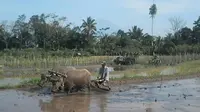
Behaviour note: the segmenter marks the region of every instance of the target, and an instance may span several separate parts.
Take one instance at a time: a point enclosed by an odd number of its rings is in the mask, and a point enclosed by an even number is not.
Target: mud
[[[61,112],[123,112],[133,112],[131,111],[140,112],[199,112],[200,106],[200,78],[192,78],[194,79],[189,79],[169,81],[163,82],[162,84],[159,82],[154,83],[138,84],[132,84],[116,86],[112,86],[112,91],[108,92],[92,90],[90,93],[86,91],[87,92],[72,93],[74,94],[67,95],[63,93],[53,95],[48,93],[50,93],[48,88],[36,91],[31,91],[8,90],[0,91],[0,112]],[[40,93],[47,93],[45,94],[38,94]]]

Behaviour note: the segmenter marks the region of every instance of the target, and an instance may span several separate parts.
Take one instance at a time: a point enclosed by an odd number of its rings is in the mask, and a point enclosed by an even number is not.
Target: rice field
[[[44,58],[36,56],[28,57],[24,58],[24,55],[20,56],[2,55],[4,56],[0,56],[0,74],[3,75],[31,75],[40,74],[40,73],[52,68],[52,67],[59,66],[73,66],[78,67],[83,66],[89,66],[94,67],[91,69],[96,69],[94,65],[99,65],[103,61],[107,61],[108,63],[112,63],[113,59],[117,56],[96,56],[74,57],[69,58],[71,57],[52,56],[48,56]],[[185,62],[194,60],[198,60],[200,59],[200,55],[198,54],[185,54],[185,55],[165,56],[158,56],[161,61],[161,66],[171,66]],[[123,66],[126,68],[133,68],[138,70],[144,68],[155,67],[151,65],[150,66],[149,61],[152,57],[153,56],[147,56],[141,55],[143,56],[139,56],[136,60],[136,64],[135,65],[127,66]]]

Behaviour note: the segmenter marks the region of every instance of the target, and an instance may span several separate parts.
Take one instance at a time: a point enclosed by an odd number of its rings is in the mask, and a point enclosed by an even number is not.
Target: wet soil
[[[90,93],[86,91],[86,92],[73,93],[69,95],[63,93],[57,94],[48,94],[50,93],[48,88],[38,90],[38,89],[30,91],[14,90],[8,90],[0,91],[0,112],[123,112],[133,112],[131,111],[138,112],[199,112],[200,106],[200,78],[194,78],[190,79],[186,79],[169,81],[164,81],[161,85],[161,82],[152,82],[140,84],[123,84],[115,86],[112,86],[112,90],[109,92],[92,90]],[[47,93],[45,94],[38,94],[40,93]]]

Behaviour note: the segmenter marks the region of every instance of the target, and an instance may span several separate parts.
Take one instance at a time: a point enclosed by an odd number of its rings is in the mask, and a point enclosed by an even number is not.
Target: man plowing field
[[[62,73],[51,70],[48,71],[48,75],[45,75],[49,78],[42,78],[41,77],[41,82],[43,82],[42,80],[45,79],[45,80],[43,81],[48,81],[52,83],[52,92],[54,92],[58,91],[63,90],[67,92],[67,94],[73,92],[82,91],[86,86],[90,92],[90,86],[94,84],[94,87],[96,87],[100,89],[102,88],[99,88],[99,84],[101,85],[104,80],[102,81],[101,79],[95,80],[91,80],[91,73],[86,69],[73,69],[75,70],[70,70],[65,73]],[[98,86],[96,85],[97,83],[98,85]],[[107,79],[106,81],[108,81]],[[108,85],[107,87],[109,87]],[[46,80],[47,79],[49,80]],[[109,89],[110,91],[110,88]]]
[[[99,82],[103,83],[104,87],[106,85],[106,81],[108,84],[109,80],[109,69],[106,65],[106,62],[105,61],[101,64],[102,66],[99,71],[99,74],[100,76],[96,78],[100,81]]]

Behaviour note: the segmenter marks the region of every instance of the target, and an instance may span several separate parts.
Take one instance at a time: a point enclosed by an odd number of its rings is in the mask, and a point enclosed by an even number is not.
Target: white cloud
[[[160,14],[177,13],[182,13],[189,10],[189,11],[198,10],[200,9],[199,7],[198,9],[198,5],[200,2],[200,0],[155,0],[155,2],[157,6],[157,13]],[[129,8],[131,8],[140,13],[144,14],[148,14],[149,7],[152,5],[152,0],[124,0],[122,4],[121,2],[122,7]]]

